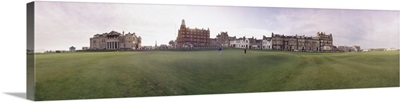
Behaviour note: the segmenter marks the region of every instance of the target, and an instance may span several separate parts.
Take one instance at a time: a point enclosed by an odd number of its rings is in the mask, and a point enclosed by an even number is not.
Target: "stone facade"
[[[258,40],[257,38],[251,37],[253,38],[249,38],[249,43],[250,47],[247,49],[262,49],[262,40]]]
[[[229,47],[230,43],[230,38],[228,34],[228,32],[221,32],[216,36],[217,42],[219,45],[220,46],[225,47]]]
[[[188,27],[186,27],[185,22],[186,21],[182,20],[182,23],[179,30],[178,31],[178,35],[176,41],[176,46],[180,48],[193,47],[205,47],[209,46],[210,32],[210,30],[208,29],[200,29],[196,28],[192,29]]]
[[[207,47],[220,47],[221,46],[218,42],[216,38],[210,38],[209,41],[209,43]]]
[[[90,49],[93,50],[111,50],[128,49],[137,49],[141,48],[141,37],[136,35],[135,33],[130,33],[130,32],[126,34],[117,32],[116,31],[112,31],[108,33],[99,34],[95,34],[91,39],[90,37]]]
[[[272,33],[272,49],[275,50],[292,51],[311,52],[332,52],[333,50],[333,41],[332,34],[330,34],[328,35],[323,32],[317,32],[317,36],[312,37],[300,36],[297,35],[293,36],[286,36],[282,34],[276,34]]]

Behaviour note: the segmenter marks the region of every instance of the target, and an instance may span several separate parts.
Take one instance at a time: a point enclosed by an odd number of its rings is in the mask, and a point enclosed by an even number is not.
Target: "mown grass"
[[[207,94],[230,93],[257,92],[286,91],[326,89],[357,88],[386,87],[399,87],[399,52],[394,51],[386,52],[337,53],[311,53],[268,51],[250,50],[247,54],[243,54],[242,50],[237,50],[231,49],[226,51],[225,49],[220,56],[217,51],[159,51],[137,52],[96,52],[74,53],[40,54],[36,54],[36,100],[80,99],[91,98],[100,98],[123,97],[179,95]]]

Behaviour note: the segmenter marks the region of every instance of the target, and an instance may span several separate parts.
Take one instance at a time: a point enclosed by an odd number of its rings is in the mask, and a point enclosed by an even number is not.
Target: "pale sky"
[[[209,28],[211,33],[211,38],[215,38],[218,33],[222,31],[227,31],[230,36],[243,37],[243,36],[261,39],[263,35],[270,36],[272,32],[279,34],[294,35],[316,36],[316,32],[320,31],[333,34],[333,42],[335,46],[351,45],[359,45],[362,49],[373,48],[399,48],[400,16],[399,11],[367,10],[351,10],[329,9],[282,8],[252,7],[216,6],[196,6],[174,5],[136,4],[100,3],[82,3],[60,2],[48,2],[38,1],[35,6],[35,48],[37,51],[54,50],[67,50],[71,46],[75,46],[78,50],[82,47],[89,47],[89,39],[95,35],[114,30],[118,32],[133,32],[142,37],[142,46],[153,46],[157,40],[157,45],[166,44],[171,40],[175,40],[182,20],[185,19],[186,26],[192,28]]]

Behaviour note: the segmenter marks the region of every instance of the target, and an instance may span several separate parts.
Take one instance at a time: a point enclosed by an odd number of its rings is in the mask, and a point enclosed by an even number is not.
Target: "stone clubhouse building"
[[[141,48],[141,42],[142,38],[134,33],[130,33],[129,31],[126,35],[124,32],[120,33],[115,31],[111,31],[111,32],[99,34],[95,34],[91,39],[90,37],[90,50],[119,50],[123,49],[127,50],[132,49],[137,49]]]

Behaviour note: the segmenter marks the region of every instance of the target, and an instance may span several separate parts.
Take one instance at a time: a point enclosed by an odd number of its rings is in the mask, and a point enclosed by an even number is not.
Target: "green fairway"
[[[326,89],[357,88],[384,87],[399,87],[399,51],[375,52],[345,53],[311,53],[293,52],[248,50],[248,54],[244,54],[242,50],[231,49],[226,51],[225,49],[221,55],[216,51],[159,51],[137,52],[93,52],[71,53],[36,54],[36,100],[74,99],[124,97],[146,96],[182,95],[203,94],[232,93],[284,91]]]

